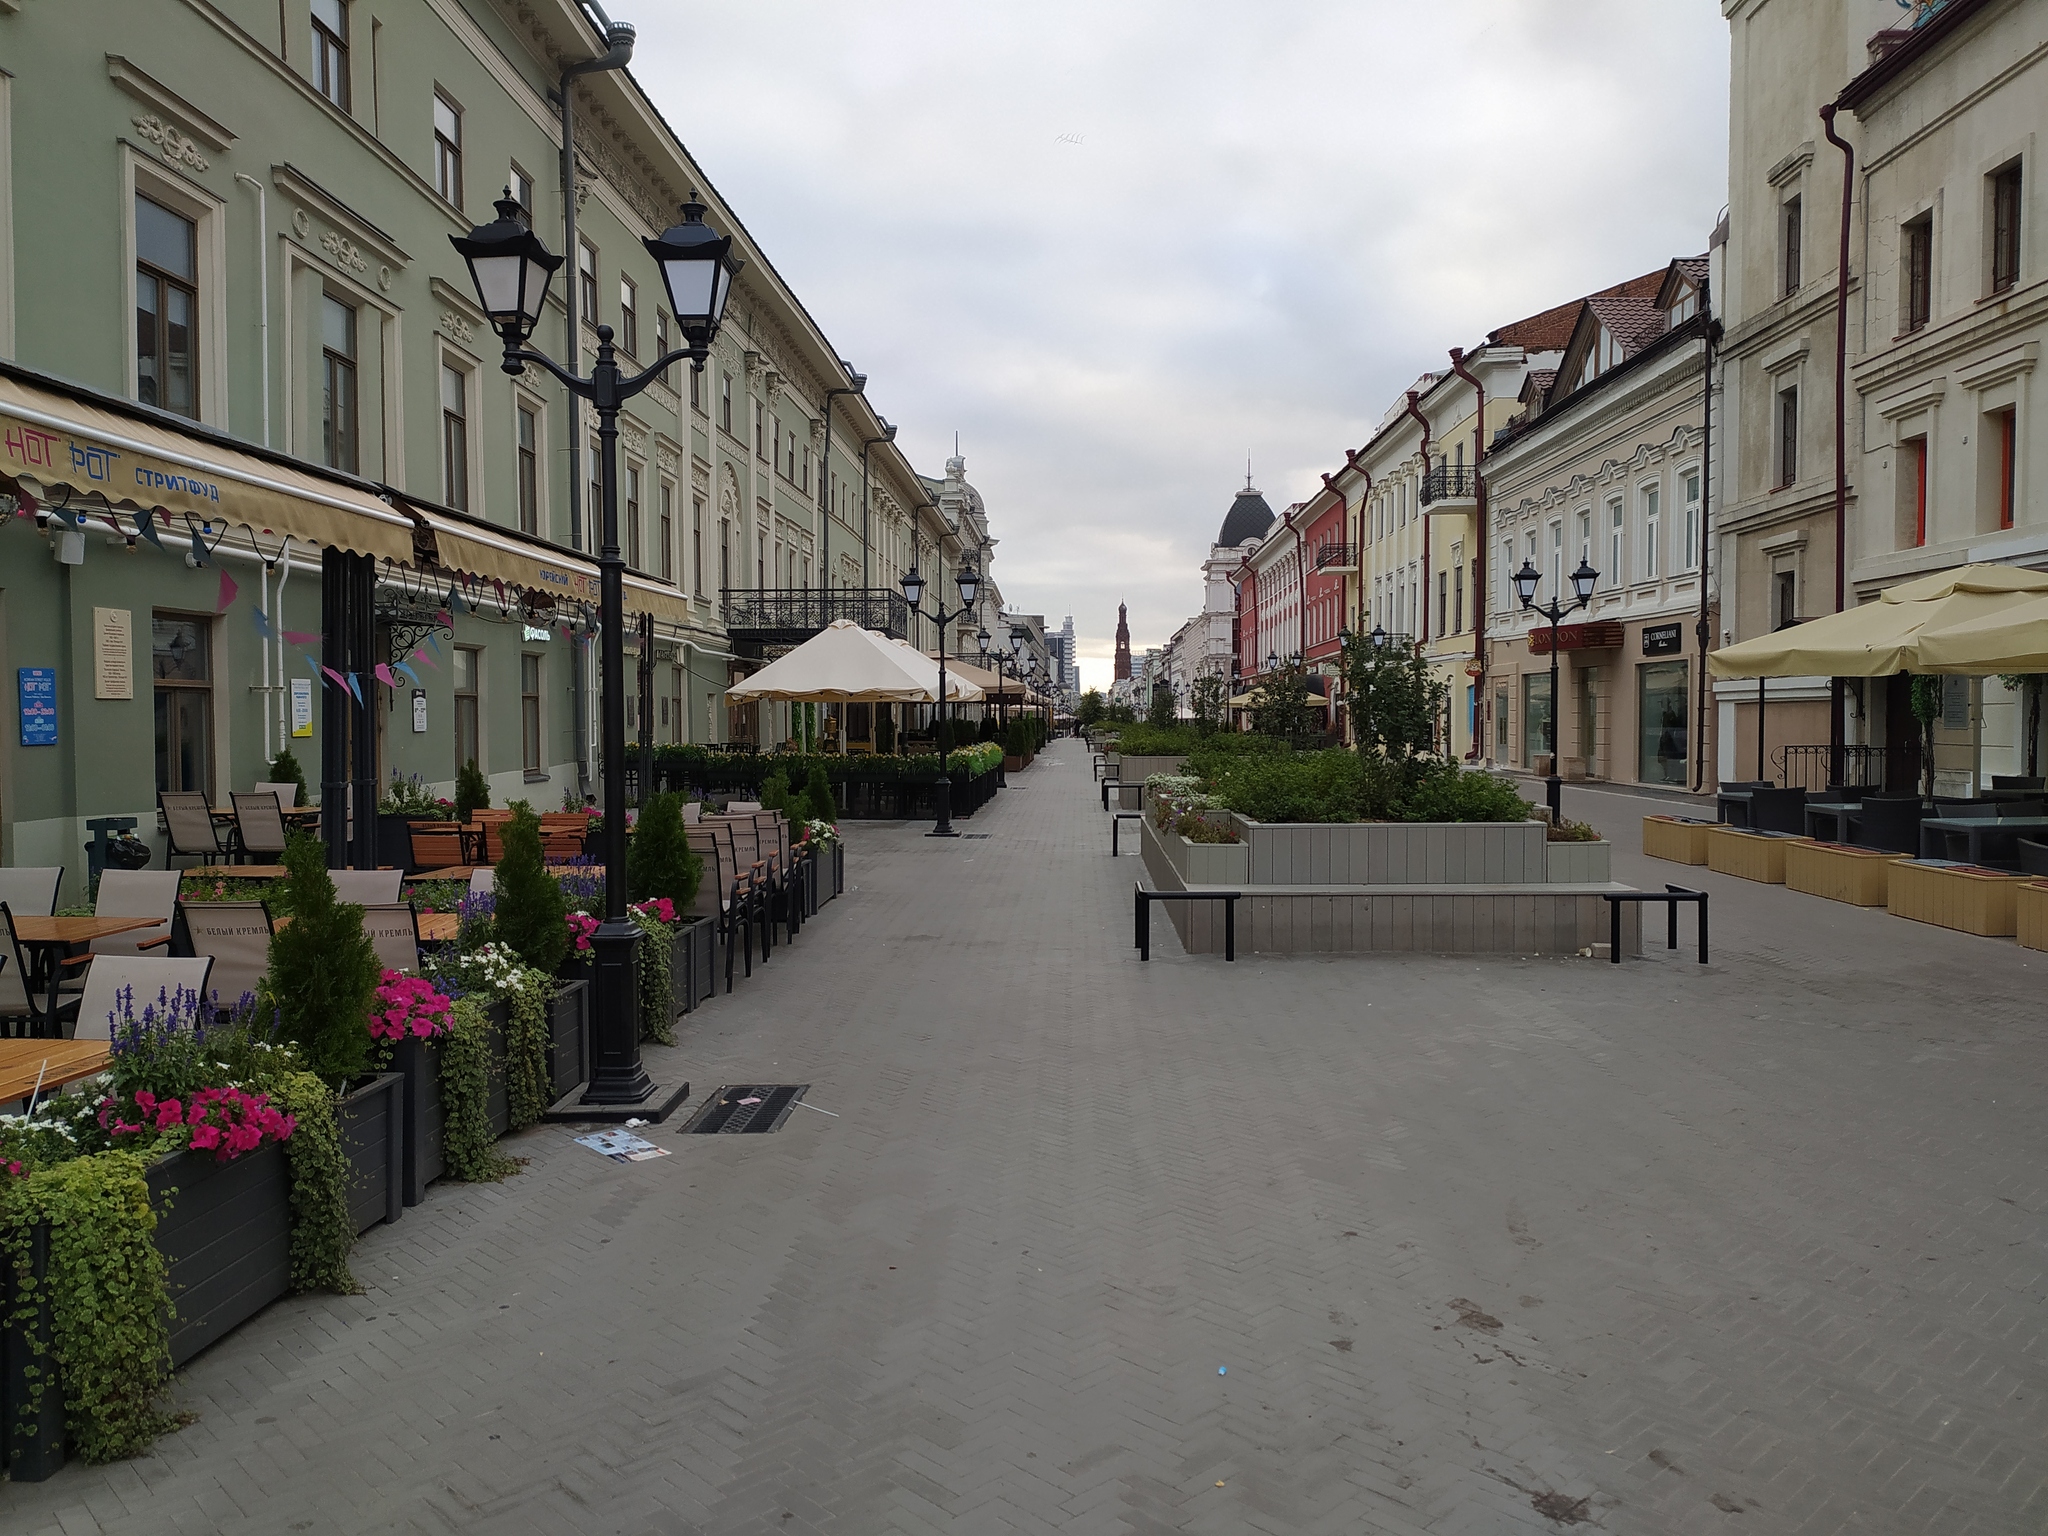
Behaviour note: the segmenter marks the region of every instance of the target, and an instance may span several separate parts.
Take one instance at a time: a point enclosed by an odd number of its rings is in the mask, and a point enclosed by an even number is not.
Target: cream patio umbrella
[[[1877,600],[1707,653],[1708,671],[1724,678],[1809,676],[1878,678],[1901,671],[1981,673],[2028,670],[2009,664],[1997,636],[2030,648],[2035,657],[2048,655],[2048,574],[1999,565],[1971,565],[1913,580],[1885,590]],[[2031,641],[2024,623],[2000,630],[2001,619],[2024,612],[2035,615]],[[1930,638],[1958,634],[1954,642]]]
[[[2048,673],[2048,592],[2034,594],[1996,611],[1922,630],[1920,653],[1922,670],[1975,675]]]
[[[937,667],[913,649],[845,620],[839,620],[726,692],[732,699],[817,702],[930,703],[938,697]],[[964,695],[960,689],[973,687],[948,677],[949,698],[976,697],[979,690]]]
[[[899,654],[905,666],[925,681],[926,691],[917,702],[936,702],[938,695],[938,662],[904,640],[874,633],[872,637],[878,645],[889,648]],[[982,688],[958,672],[960,662],[954,658],[948,658],[945,665],[946,677],[946,699],[955,703],[979,701],[983,696]]]

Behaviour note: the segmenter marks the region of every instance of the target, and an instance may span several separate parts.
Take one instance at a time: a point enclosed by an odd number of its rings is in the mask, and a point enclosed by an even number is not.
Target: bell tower
[[[1115,647],[1114,680],[1119,681],[1130,681],[1132,674],[1131,650],[1126,605],[1120,603],[1118,621],[1115,633]]]

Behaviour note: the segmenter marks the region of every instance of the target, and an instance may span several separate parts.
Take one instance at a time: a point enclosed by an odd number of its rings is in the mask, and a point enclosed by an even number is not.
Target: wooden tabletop
[[[110,1055],[110,1045],[106,1041],[74,1040],[0,1039],[0,1104],[26,1099],[35,1089],[40,1073],[44,1093],[102,1070]]]
[[[182,871],[183,875],[205,879],[230,879],[273,880],[287,878],[288,869],[281,865],[243,865],[239,866],[196,866]]]
[[[13,919],[16,936],[25,944],[54,944],[87,943],[96,938],[162,926],[167,920],[145,916],[71,917],[54,917],[34,915],[17,915]]]
[[[423,942],[452,942],[457,938],[460,927],[460,918],[457,913],[437,913],[421,914],[416,918],[419,936]]]

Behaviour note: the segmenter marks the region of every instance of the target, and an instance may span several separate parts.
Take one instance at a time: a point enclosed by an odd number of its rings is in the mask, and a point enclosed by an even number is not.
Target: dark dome
[[[1235,547],[1249,540],[1263,539],[1275,522],[1275,515],[1261,495],[1249,486],[1236,495],[1215,542],[1220,546]]]

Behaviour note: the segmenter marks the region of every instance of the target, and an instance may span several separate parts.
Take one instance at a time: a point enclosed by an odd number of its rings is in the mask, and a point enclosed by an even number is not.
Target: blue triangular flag
[[[404,675],[409,678],[414,686],[419,687],[424,686],[419,674],[408,664],[402,661],[392,663],[393,670]]]
[[[154,509],[145,508],[135,514],[138,535],[161,551],[163,546],[155,525]]]
[[[264,613],[260,608],[252,605],[252,622],[257,633],[266,640],[274,637],[272,629]]]
[[[347,676],[347,683],[350,690],[354,695],[357,703],[361,704],[365,701],[356,672],[350,672]]]
[[[190,555],[195,565],[203,567],[207,562],[207,552],[202,535],[196,529],[191,536],[191,546]]]

